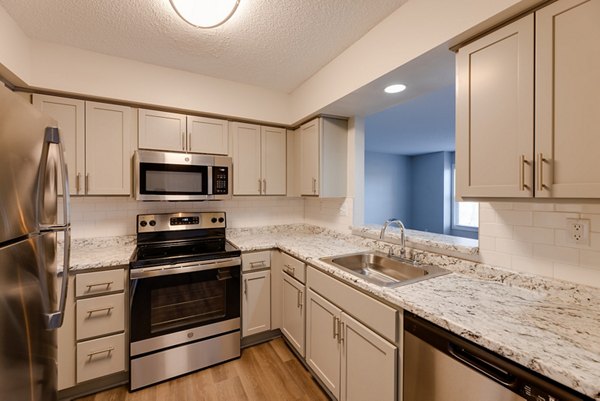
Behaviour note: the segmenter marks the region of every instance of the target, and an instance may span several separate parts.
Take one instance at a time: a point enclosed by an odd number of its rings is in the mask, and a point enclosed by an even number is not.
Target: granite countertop
[[[383,288],[319,260],[323,257],[353,253],[374,249],[385,251],[391,246],[398,252],[398,245],[380,242],[368,235],[360,236],[341,233],[305,224],[243,229],[227,229],[228,240],[245,252],[278,248],[358,288],[402,309],[409,311],[497,353],[595,399],[600,401],[600,307],[597,301],[600,297],[600,289],[523,274],[519,274],[470,261],[410,248],[408,254],[420,262],[450,269],[451,274],[396,288]],[[74,240],[71,266],[74,271],[127,264],[135,246],[135,236],[104,239]]]
[[[119,266],[128,264],[136,245],[136,236],[123,236],[121,237],[110,237],[83,239],[75,239],[71,241],[70,271],[77,273],[86,270]],[[57,253],[57,261],[58,271],[63,271],[63,246],[60,242]]]
[[[454,273],[396,288],[385,288],[375,285],[320,260],[324,257],[389,247],[380,242],[303,225],[295,225],[287,228],[231,230],[228,235],[229,240],[244,251],[279,248],[334,276],[405,310],[409,311],[497,353],[595,399],[600,401],[600,307],[597,301],[600,297],[600,289],[523,274],[519,274],[468,261],[411,249],[412,256],[421,262],[447,268]]]

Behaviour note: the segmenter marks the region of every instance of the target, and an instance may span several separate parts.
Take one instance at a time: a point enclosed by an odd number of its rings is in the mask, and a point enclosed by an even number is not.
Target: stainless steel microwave
[[[232,162],[231,157],[144,150],[137,150],[134,156],[134,176],[135,196],[136,200],[151,201],[183,201],[216,200],[230,199],[232,191],[231,184]]]

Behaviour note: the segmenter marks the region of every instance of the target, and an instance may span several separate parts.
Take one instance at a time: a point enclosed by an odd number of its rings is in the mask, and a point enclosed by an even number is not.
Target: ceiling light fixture
[[[391,94],[398,93],[403,91],[406,89],[406,85],[402,84],[392,84],[394,85],[387,86],[384,90],[386,93]]]
[[[240,0],[170,0],[171,5],[178,15],[185,21],[193,26],[200,28],[214,28],[224,23],[233,15],[237,8]]]

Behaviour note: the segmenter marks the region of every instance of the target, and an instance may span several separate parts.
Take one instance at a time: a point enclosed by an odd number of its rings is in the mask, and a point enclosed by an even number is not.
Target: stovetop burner
[[[226,241],[225,234],[226,221],[224,212],[212,213],[187,213],[138,215],[137,221],[138,233],[137,238],[138,244],[130,262],[130,267],[133,269],[151,266],[168,265],[188,262],[239,257],[242,253],[237,247]]]

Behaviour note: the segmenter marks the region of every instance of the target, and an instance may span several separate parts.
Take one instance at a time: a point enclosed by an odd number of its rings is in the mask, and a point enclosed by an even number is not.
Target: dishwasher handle
[[[488,361],[477,356],[470,352],[465,348],[453,343],[448,343],[448,353],[464,364],[496,381],[497,381],[510,388],[514,388],[517,383],[517,378],[513,375],[490,361]]]

